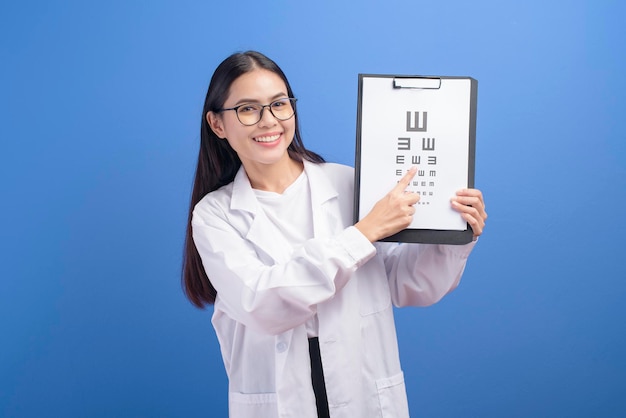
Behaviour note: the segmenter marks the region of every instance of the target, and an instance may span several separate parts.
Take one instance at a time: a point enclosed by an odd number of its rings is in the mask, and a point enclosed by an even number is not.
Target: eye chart
[[[420,194],[420,201],[415,205],[416,211],[411,224],[408,228],[384,240],[389,241],[455,244],[463,244],[472,241],[473,232],[459,214],[451,208],[450,201],[458,189],[474,187],[477,81],[469,77],[438,77],[375,75],[359,74],[359,81],[355,175],[355,221],[361,220],[371,210],[375,203],[390,191],[412,166],[417,168],[417,173],[407,190]]]

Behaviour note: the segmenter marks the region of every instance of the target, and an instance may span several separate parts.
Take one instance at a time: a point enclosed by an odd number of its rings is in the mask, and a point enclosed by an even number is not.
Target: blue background
[[[237,50],[260,49],[283,67],[297,95],[305,143],[332,161],[353,165],[358,73],[468,75],[479,79],[476,185],[487,195],[488,227],[472,256],[460,288],[433,308],[399,310],[397,322],[410,405],[415,417],[626,417],[626,269],[624,259],[626,184],[626,94],[625,3],[593,0],[564,2],[437,1],[395,0],[354,2],[238,1],[27,1],[2,1],[0,20],[0,417],[226,417],[227,383],[208,311],[195,310],[183,297],[179,281],[184,230],[198,146],[202,103],[212,71],[221,60]]]

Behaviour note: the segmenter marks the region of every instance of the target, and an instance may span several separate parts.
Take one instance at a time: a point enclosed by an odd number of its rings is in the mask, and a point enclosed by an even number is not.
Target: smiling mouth
[[[263,136],[252,138],[257,142],[261,142],[266,143],[273,142],[279,139],[280,135],[281,134],[276,134],[274,135],[267,136]]]

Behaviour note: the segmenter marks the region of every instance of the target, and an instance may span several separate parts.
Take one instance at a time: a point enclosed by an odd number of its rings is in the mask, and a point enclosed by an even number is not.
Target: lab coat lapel
[[[325,238],[333,236],[343,228],[338,217],[339,209],[337,198],[338,193],[321,166],[313,163],[305,162],[304,164],[311,190],[312,211],[314,228],[314,236],[317,238]]]
[[[244,236],[261,252],[260,256],[265,258],[264,255],[277,263],[286,261],[289,257],[291,253],[291,247],[287,241],[260,208],[256,196],[242,165],[234,179],[231,206],[231,210],[246,212],[248,214],[241,217],[246,221],[247,232]]]

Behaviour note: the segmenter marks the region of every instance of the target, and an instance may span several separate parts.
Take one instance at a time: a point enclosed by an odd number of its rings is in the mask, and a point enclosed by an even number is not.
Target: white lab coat
[[[379,243],[373,245],[353,226],[353,168],[336,164],[314,164],[306,162],[305,169],[310,183],[315,237],[299,248],[293,249],[259,208],[256,197],[242,167],[233,182],[209,194],[196,205],[192,219],[193,237],[210,280],[218,292],[212,320],[219,342],[229,382],[229,411],[232,418],[316,417],[315,397],[311,385],[308,339],[304,323],[314,315],[318,314],[320,347],[331,418],[409,417],[403,374],[400,366],[392,306],[423,306],[433,304],[457,286],[473,243],[461,246]]]

